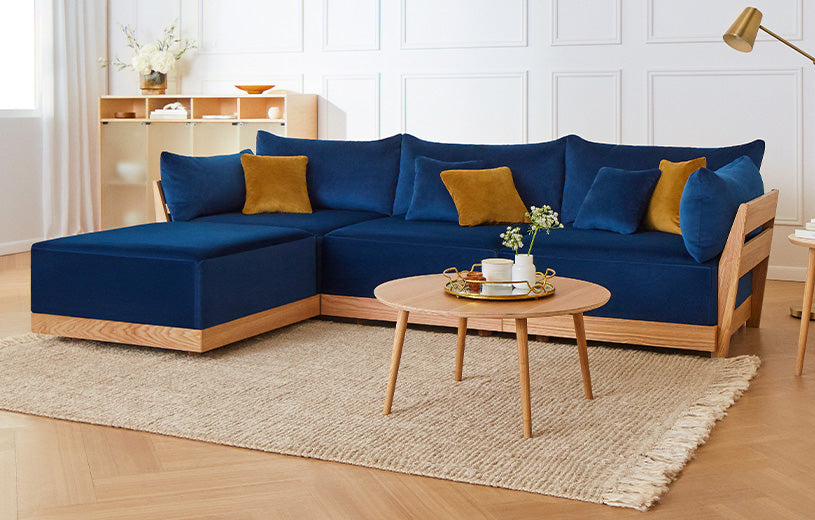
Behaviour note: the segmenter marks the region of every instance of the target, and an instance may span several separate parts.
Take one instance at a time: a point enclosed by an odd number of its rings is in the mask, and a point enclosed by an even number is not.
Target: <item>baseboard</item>
[[[768,273],[767,277],[772,280],[791,281],[804,282],[806,275],[806,267],[778,266],[770,266],[768,269]]]
[[[29,239],[20,241],[0,243],[0,256],[20,253],[29,252],[33,244],[45,239],[43,238],[38,238],[34,239]]]

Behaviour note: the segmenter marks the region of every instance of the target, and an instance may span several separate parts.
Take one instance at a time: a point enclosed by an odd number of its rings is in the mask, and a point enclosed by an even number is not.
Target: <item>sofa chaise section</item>
[[[172,222],[150,224],[86,234],[39,242],[32,247],[32,328],[34,332],[201,352],[320,314],[316,287],[316,238],[303,231],[278,227],[211,223]]]

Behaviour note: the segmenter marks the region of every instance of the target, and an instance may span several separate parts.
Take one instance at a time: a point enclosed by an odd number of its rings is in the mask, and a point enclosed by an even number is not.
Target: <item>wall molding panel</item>
[[[551,101],[551,135],[555,138],[574,133],[591,140],[615,143],[620,143],[622,132],[622,108],[621,69],[606,71],[553,71],[552,76]],[[571,88],[566,87],[567,82],[571,82]],[[598,94],[604,92],[605,96]]]
[[[788,40],[801,40],[803,36],[803,0],[755,0],[751,3],[746,3],[741,0],[720,0],[713,2],[706,0],[683,0],[679,2],[672,0],[647,0],[647,43],[670,43],[721,42],[723,33],[747,5],[753,6],[762,11],[767,27]],[[768,34],[760,32],[756,40],[774,40]]]
[[[804,148],[802,106],[802,68],[786,69],[678,70],[648,71],[648,143],[661,145],[668,144],[711,147],[730,145],[761,139],[774,145],[766,149],[761,169],[766,189],[778,188],[780,192],[776,221],[777,225],[804,225]],[[687,99],[693,99],[693,103],[682,102]]]
[[[552,22],[551,39],[551,44],[555,46],[564,45],[613,45],[622,43],[622,17],[621,0],[551,0],[551,18]],[[587,12],[593,12],[598,14],[593,18],[585,16]]]
[[[198,53],[203,55],[218,54],[290,53],[303,51],[304,0],[276,0],[272,2],[255,2],[250,13],[245,9],[236,9],[234,0],[198,0],[198,34],[196,38],[199,44]],[[240,34],[235,34],[236,27],[241,29]]]
[[[322,51],[347,51],[380,50],[380,6],[381,0],[323,0]]]
[[[437,0],[401,0],[401,49],[479,48],[484,47],[523,47],[527,46],[528,16],[528,0],[503,0],[499,2],[492,0],[445,0],[441,3]]]
[[[487,143],[528,143],[528,73],[524,71],[515,73],[477,74],[403,74],[401,92],[402,132],[410,133],[427,140],[449,141],[449,136],[454,135],[460,142]]]
[[[380,138],[380,74],[367,74],[365,75],[332,75],[323,77],[322,105],[319,116],[319,137],[327,139],[369,140]]]

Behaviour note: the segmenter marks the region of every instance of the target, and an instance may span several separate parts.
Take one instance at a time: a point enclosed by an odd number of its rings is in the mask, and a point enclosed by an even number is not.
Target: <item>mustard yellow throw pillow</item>
[[[312,209],[307,189],[306,178],[306,170],[309,159],[305,156],[264,156],[248,154],[243,154],[241,158],[246,184],[246,200],[242,212],[246,214],[269,213],[311,213]]]
[[[446,170],[441,172],[440,176],[455,204],[459,217],[459,226],[475,226],[485,224],[506,224],[523,222],[526,208],[514,184],[511,171],[507,166],[498,168],[478,170]]]
[[[706,167],[706,157],[701,157],[691,160],[677,163],[666,160],[661,161],[659,167],[661,175],[651,198],[643,224],[643,228],[676,234],[680,234],[679,211],[680,201],[684,187],[690,175],[699,168]]]

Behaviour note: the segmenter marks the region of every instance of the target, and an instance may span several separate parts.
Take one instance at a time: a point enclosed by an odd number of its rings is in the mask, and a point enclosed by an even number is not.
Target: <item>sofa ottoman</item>
[[[44,241],[33,245],[31,263],[32,331],[42,333],[202,352],[320,314],[316,286],[316,239],[310,233],[293,228],[216,223],[166,222],[111,230]]]

